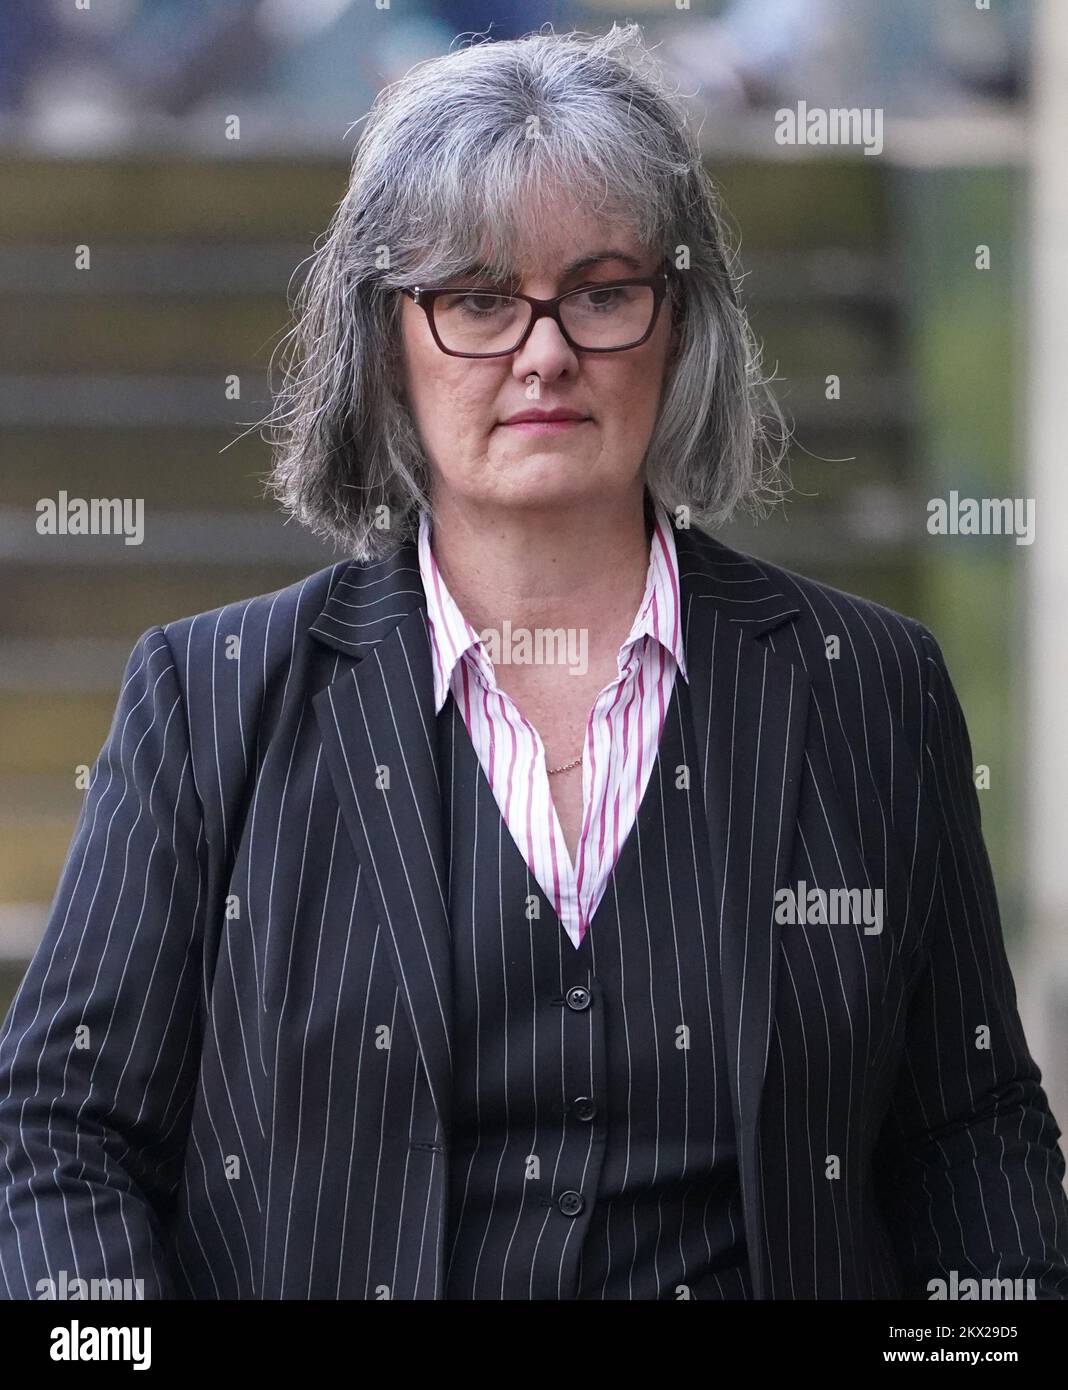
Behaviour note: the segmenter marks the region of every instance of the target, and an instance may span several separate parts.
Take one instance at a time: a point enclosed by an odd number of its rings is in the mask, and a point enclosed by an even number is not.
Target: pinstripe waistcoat
[[[132,650],[111,728],[93,770],[45,932],[0,1035],[0,1293],[36,1298],[47,1279],[141,1278],[147,1297],[431,1299],[446,1295],[457,1044],[441,778],[425,607],[413,544],[376,566],[342,561],[289,588],[147,630]],[[1021,1029],[980,823],[967,731],[937,642],[919,622],[748,557],[695,530],[678,530],[694,771],[701,797],[724,1051],[747,1259],[755,1298],[927,1296],[927,1280],[949,1274],[1035,1278],[1040,1298],[1068,1293],[1068,1220],[1058,1131]],[[782,920],[778,891],[879,889],[884,902],[881,929]]]
[[[686,680],[677,675],[645,794],[582,943],[577,949],[511,836],[451,693],[439,716],[443,833],[451,939],[454,1054],[446,1297],[470,1298],[739,1298],[751,1296],[719,984],[720,950],[701,796]]]

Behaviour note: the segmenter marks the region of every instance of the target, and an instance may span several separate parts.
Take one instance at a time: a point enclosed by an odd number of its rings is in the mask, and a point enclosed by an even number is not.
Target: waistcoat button
[[[585,1203],[582,1193],[570,1190],[561,1194],[557,1203],[560,1211],[567,1216],[576,1216],[583,1210]]]
[[[592,1098],[583,1096],[575,1099],[572,1104],[572,1112],[577,1119],[584,1121],[590,1121],[596,1113],[597,1109],[596,1105]]]
[[[586,1009],[590,1005],[591,996],[589,990],[581,986],[574,986],[567,991],[566,1000],[569,1007],[574,1010],[579,1011]]]

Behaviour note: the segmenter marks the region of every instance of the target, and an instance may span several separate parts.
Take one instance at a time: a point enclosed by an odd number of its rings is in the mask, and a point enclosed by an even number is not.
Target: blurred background
[[[970,727],[983,821],[1026,1027],[1059,1120],[1068,1127],[1068,890],[1064,877],[1068,750],[1063,693],[1068,689],[1068,495],[1059,409],[1068,359],[1068,160],[1068,3],[1049,0],[632,0],[625,10],[602,0],[121,0],[0,0],[0,1014],[6,1007],[44,926],[82,798],[76,770],[91,764],[107,732],[130,646],[148,626],[280,587],[341,557],[283,521],[262,490],[270,452],[253,425],[268,409],[267,361],[289,324],[287,300],[343,192],[361,120],[380,87],[472,33],[504,40],[540,28],[596,30],[634,18],[688,101],[739,246],[746,303],[792,432],[792,500],[759,527],[740,521],[721,534],[728,543],[921,618],[942,643]],[[37,502],[68,497],[144,499],[144,544],[127,546],[116,536],[39,535]],[[1034,499],[1033,543],[1008,535],[931,535],[928,502],[959,497]],[[880,146],[779,143],[777,111],[858,107],[881,114]]]

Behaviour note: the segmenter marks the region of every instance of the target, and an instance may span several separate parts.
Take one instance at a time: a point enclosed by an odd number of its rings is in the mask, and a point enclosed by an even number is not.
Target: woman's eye
[[[469,312],[481,315],[487,315],[508,307],[513,302],[496,295],[473,293],[463,297],[462,307]]]
[[[510,305],[515,301],[501,296],[500,292],[475,289],[465,290],[440,296],[437,303],[438,310],[444,313],[459,312],[482,316],[491,314]]]
[[[592,286],[576,296],[577,307],[591,311],[604,311],[613,309],[620,306],[626,294],[625,290],[618,287],[608,286],[604,287]]]

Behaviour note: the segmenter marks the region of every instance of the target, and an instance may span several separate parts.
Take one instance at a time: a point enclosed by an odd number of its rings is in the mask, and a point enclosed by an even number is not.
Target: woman
[[[546,35],[472,46],[419,67],[375,103],[343,202],[308,277],[278,407],[275,489],[293,515],[342,544],[349,557],[289,588],[148,630],[135,645],[43,940],[8,1018],[0,1051],[0,1268],[8,1297],[37,1297],[50,1279],[140,1279],[150,1298],[929,1298],[933,1281],[970,1277],[1031,1280],[1038,1298],[1068,1293],[1068,1224],[1058,1132],[1020,1026],[971,779],[968,733],[937,642],[919,622],[733,551],[707,534],[743,503],[759,507],[779,486],[764,386],[729,271],[712,187],[631,26],[595,38]]]

